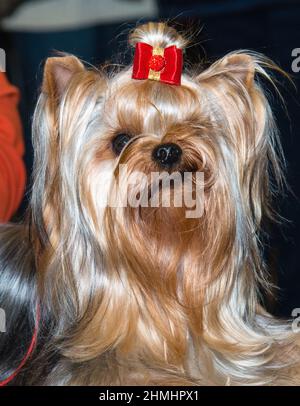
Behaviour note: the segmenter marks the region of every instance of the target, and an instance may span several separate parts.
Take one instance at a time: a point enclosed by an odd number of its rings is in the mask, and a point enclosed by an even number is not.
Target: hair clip
[[[154,80],[173,85],[180,85],[183,62],[182,50],[176,47],[175,45],[164,48],[152,47],[151,45],[140,42],[136,44],[134,57],[132,78],[140,80],[145,79]]]

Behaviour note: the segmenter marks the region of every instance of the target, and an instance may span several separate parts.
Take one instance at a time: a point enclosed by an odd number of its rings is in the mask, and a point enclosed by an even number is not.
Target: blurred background
[[[31,119],[41,83],[41,78],[44,60],[56,50],[72,53],[90,63],[96,65],[108,62],[125,64],[130,62],[132,56],[127,50],[126,44],[128,32],[139,22],[161,19],[169,19],[169,23],[179,30],[186,30],[194,35],[194,45],[186,50],[186,59],[193,63],[208,63],[230,51],[237,49],[251,49],[265,54],[271,58],[292,76],[298,90],[300,82],[300,73],[292,71],[295,49],[299,48],[300,56],[300,0],[206,0],[31,0],[0,0],[0,47],[7,52],[7,74],[12,83],[20,88],[21,94],[20,110],[25,134],[26,151],[25,160],[29,179],[26,194],[19,214],[21,216],[27,202],[33,156],[31,141]],[[279,299],[267,301],[270,310],[277,315],[290,317],[293,308],[300,308],[300,207],[299,203],[300,191],[300,104],[299,93],[285,81],[280,88],[287,105],[288,117],[276,96],[272,103],[280,130],[283,147],[287,162],[287,176],[290,189],[278,202],[280,213],[288,220],[283,227],[273,226],[271,230],[271,237],[265,241],[267,259],[273,276],[280,288],[276,293]]]

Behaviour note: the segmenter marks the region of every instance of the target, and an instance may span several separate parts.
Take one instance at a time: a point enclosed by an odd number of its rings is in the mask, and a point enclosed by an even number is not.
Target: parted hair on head
[[[169,46],[174,45],[179,48],[184,49],[190,41],[185,36],[180,34],[172,27],[162,22],[158,23],[154,23],[150,22],[136,27],[129,35],[129,44],[134,47],[138,42],[143,42],[155,47],[165,48]]]

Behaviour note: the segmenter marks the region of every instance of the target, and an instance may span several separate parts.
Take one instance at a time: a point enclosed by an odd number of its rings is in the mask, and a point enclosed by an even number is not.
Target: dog
[[[262,220],[276,218],[272,205],[273,196],[284,182],[281,148],[274,118],[260,79],[275,86],[270,71],[282,72],[272,61],[255,52],[241,51],[229,53],[206,68],[199,66],[182,73],[184,53],[188,40],[167,24],[162,22],[139,25],[130,33],[129,43],[135,50],[133,64],[114,72],[88,67],[72,54],[52,57],[45,62],[42,88],[33,119],[34,169],[30,204],[23,224],[2,225],[0,229],[0,306],[6,313],[6,333],[0,333],[0,374],[3,385],[299,385],[299,334],[293,330],[290,322],[276,319],[261,306],[261,292],[271,289],[262,252]]]

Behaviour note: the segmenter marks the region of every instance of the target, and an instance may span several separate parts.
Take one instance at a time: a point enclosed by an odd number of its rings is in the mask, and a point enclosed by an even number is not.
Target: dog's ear
[[[253,60],[251,56],[246,54],[230,54],[221,60],[221,65],[237,79],[244,83],[247,88],[251,88],[253,84],[254,80],[255,67],[254,66]]]
[[[199,75],[198,80],[201,81],[206,81],[210,79],[223,77],[230,77],[240,81],[249,89],[253,86],[254,82],[255,66],[253,59],[250,55],[243,53],[232,53],[219,60],[212,64],[209,68],[205,70]]]
[[[79,72],[84,71],[84,66],[79,59],[71,55],[66,56],[58,57],[52,57],[47,59],[45,64],[44,71],[42,90],[43,93],[47,94],[50,99],[58,101],[60,100],[67,86],[73,75]]]

